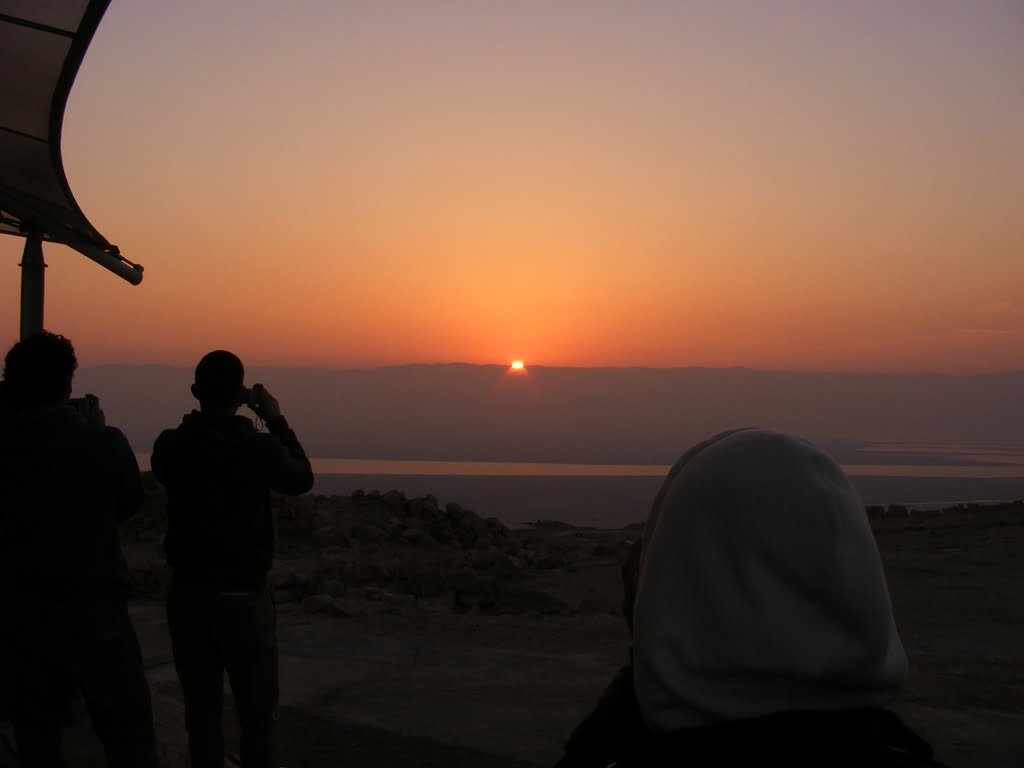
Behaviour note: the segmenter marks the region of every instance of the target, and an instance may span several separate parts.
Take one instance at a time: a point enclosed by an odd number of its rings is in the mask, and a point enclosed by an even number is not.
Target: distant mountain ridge
[[[872,443],[1024,444],[1024,372],[975,375],[775,372],[740,368],[576,368],[532,367],[524,374],[512,374],[503,366],[444,364],[348,369],[257,367],[247,370],[247,383],[263,382],[277,398],[310,455],[319,457],[659,464],[669,463],[691,443],[724,429],[753,425],[792,431],[819,442],[842,460]],[[196,405],[189,391],[193,369],[158,365],[109,365],[79,370],[74,392],[99,394],[109,422],[124,430],[137,452],[148,452],[156,435]]]

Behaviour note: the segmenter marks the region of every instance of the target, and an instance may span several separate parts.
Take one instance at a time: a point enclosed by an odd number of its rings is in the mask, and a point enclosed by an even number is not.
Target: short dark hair
[[[195,370],[194,380],[195,384],[195,393],[201,404],[217,407],[240,403],[240,395],[244,379],[244,367],[240,359],[233,353],[223,350],[215,350],[205,355],[199,362]]]
[[[10,395],[25,405],[57,404],[70,394],[72,380],[78,364],[72,343],[64,336],[46,331],[40,331],[26,337],[12,346],[5,357],[4,376]]]

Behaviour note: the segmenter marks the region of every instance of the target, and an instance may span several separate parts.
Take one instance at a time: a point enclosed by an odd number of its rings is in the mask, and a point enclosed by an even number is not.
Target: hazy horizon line
[[[524,369],[512,375],[528,375],[531,370],[631,371],[722,371],[779,374],[868,376],[921,376],[972,377],[1024,375],[1024,367],[1001,369],[988,369],[975,371],[962,371],[927,369],[897,369],[893,370],[871,369],[862,370],[848,369],[772,368],[739,365],[730,366],[696,365],[573,365],[527,364]],[[246,369],[267,369],[335,372],[358,371],[379,371],[416,368],[491,368],[510,371],[510,363],[477,363],[452,361],[448,362],[419,362],[332,366],[328,365],[271,363],[246,364]],[[165,368],[183,370],[194,370],[194,364],[148,362],[144,363],[108,362],[91,365],[79,365],[79,369],[96,370],[106,368]]]

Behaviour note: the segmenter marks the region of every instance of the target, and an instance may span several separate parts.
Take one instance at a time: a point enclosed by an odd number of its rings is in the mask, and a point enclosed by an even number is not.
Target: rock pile
[[[595,557],[616,560],[623,554],[616,542],[595,544],[570,526],[539,523],[528,530],[511,530],[495,518],[485,518],[453,501],[443,504],[433,495],[408,499],[402,491],[356,491],[347,497],[310,495],[273,498],[278,540],[278,558],[271,576],[276,598],[280,604],[297,604],[307,611],[346,615],[378,611],[403,611],[411,606],[461,612],[567,614],[571,606],[536,587],[535,580],[545,572],[573,570],[581,562]],[[146,475],[147,504],[141,513],[125,524],[122,534],[129,552],[137,590],[145,596],[163,597],[170,581],[158,547],[166,524],[166,505],[161,486]]]

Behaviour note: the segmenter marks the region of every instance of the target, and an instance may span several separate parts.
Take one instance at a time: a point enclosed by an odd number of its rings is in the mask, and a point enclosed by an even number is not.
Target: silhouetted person
[[[185,415],[179,427],[165,431],[157,438],[150,460],[154,473],[167,490],[169,522],[164,546],[173,575],[167,608],[175,665],[184,695],[192,768],[222,767],[225,756],[222,729],[224,676],[227,672],[240,722],[242,766],[249,768],[278,765],[275,724],[278,695],[278,656],[275,607],[268,579],[274,552],[274,531],[269,492],[296,495],[310,490],[314,480],[310,463],[282,414],[277,401],[261,384],[245,389],[243,363],[232,353],[220,350],[205,355],[197,365],[192,390],[201,407]],[[265,423],[268,433],[258,432],[252,421],[236,413],[244,403]]]
[[[721,434],[692,448],[674,465],[656,499],[645,528],[642,561],[633,619],[633,691],[644,728],[615,758],[617,766],[663,767],[736,765],[835,766],[842,768],[918,768],[935,765],[930,746],[885,708],[896,696],[907,674],[907,659],[896,627],[880,555],[861,500],[838,464],[811,444],[789,435],[758,429],[743,429]],[[601,765],[581,759],[563,765]]]
[[[106,426],[97,398],[89,396],[70,404],[69,395],[77,362],[71,342],[61,336],[42,331],[15,344],[6,355],[0,419],[0,647],[7,668],[8,704],[22,766],[62,766],[61,732],[73,688],[80,691],[110,766],[155,766],[156,754],[150,696],[139,645],[127,608],[130,583],[116,525],[139,509],[144,499],[139,471],[132,449],[121,431]]]

